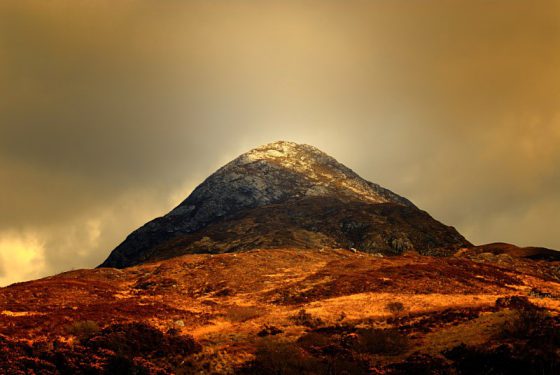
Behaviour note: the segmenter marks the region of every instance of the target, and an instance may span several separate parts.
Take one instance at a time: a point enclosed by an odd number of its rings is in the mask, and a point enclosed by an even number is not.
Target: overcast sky
[[[508,0],[234,1],[40,1],[0,1],[0,285],[43,276],[74,268],[95,267],[136,227],[167,212],[185,198],[196,185],[224,163],[255,146],[281,139],[316,145],[366,178],[405,196],[443,222],[454,226],[474,244],[498,241],[560,248],[560,1]]]

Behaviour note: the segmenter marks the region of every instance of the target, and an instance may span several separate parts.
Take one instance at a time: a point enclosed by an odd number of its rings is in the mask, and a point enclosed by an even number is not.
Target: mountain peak
[[[134,232],[112,252],[103,265],[121,267],[188,252],[225,252],[250,249],[260,246],[273,247],[284,246],[307,247],[355,247],[360,243],[364,251],[386,251],[412,249],[429,252],[450,243],[452,249],[469,243],[455,231],[437,222],[406,199],[381,186],[366,180],[328,155],[313,146],[283,141],[277,141],[253,149],[239,156],[212,174],[189,195],[185,200],[169,213],[148,223]],[[446,237],[440,241],[433,239],[439,236],[421,234],[430,228]],[[338,217],[343,211],[345,217]],[[353,216],[361,218],[357,222]],[[253,237],[248,233],[253,229]]]
[[[331,158],[326,154],[317,148],[309,145],[285,141],[277,141],[257,147],[241,155],[224,167],[234,167],[261,162],[273,163],[279,166],[302,173],[310,172],[314,166],[328,161],[335,162],[335,160]]]
[[[278,140],[270,143],[259,146],[247,152],[246,154],[266,153],[270,152],[270,156],[277,156],[277,157],[282,155],[287,156],[294,155],[298,152],[313,152],[324,153],[315,147],[307,144],[302,144],[290,141]]]
[[[328,157],[329,156],[314,146],[287,141],[276,141],[254,148],[239,157],[249,162],[266,159],[271,160],[277,160],[281,162],[300,160],[303,161],[310,158],[312,159]]]
[[[314,146],[285,141],[276,141],[253,149],[241,155],[216,172],[213,176],[215,181],[223,177],[225,183],[236,182],[243,184],[242,190],[250,189],[259,191],[262,195],[263,203],[269,203],[277,200],[278,196],[285,198],[298,198],[304,196],[336,196],[341,199],[355,199],[378,203],[392,203],[413,206],[411,202],[378,185],[365,180],[354,172]]]
[[[324,152],[315,147],[310,145],[284,141],[275,142],[260,146],[245,153],[240,156],[231,163],[233,165],[241,165],[259,162],[264,162],[273,163],[277,165],[304,175],[309,175],[308,177],[314,178],[321,168],[327,167],[327,169],[338,168],[336,169],[346,168]],[[352,177],[358,177],[357,175]]]

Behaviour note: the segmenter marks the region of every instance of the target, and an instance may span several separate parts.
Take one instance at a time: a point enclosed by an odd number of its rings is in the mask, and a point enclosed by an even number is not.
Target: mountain
[[[453,228],[442,224],[404,198],[374,183],[365,180],[333,158],[313,146],[280,141],[256,148],[238,157],[214,173],[195,189],[190,196],[165,216],[154,219],[132,233],[115,249],[100,267],[126,267],[150,261],[165,259],[189,253],[221,253],[243,251],[259,248],[354,248],[359,251],[395,255],[411,249],[425,255],[450,255],[460,248],[472,245]]]

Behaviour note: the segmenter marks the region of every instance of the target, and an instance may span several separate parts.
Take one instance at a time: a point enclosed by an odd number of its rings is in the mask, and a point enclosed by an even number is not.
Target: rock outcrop
[[[351,170],[313,146],[281,141],[262,146],[243,154],[214,173],[195,189],[189,197],[165,216],[154,219],[132,233],[111,254],[101,267],[124,267],[190,253],[220,253],[262,248],[290,247],[301,248],[354,248],[361,251],[389,254],[399,254],[407,250],[415,250],[422,254],[435,255],[450,255],[460,248],[472,245],[453,228],[443,225],[408,200],[378,185],[363,179]]]

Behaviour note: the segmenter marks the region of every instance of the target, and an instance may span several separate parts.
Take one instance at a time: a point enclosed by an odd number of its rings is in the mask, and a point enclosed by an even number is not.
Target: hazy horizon
[[[132,230],[175,207],[211,173],[243,152],[271,141],[284,140],[314,145],[364,177],[407,198],[445,224],[454,226],[472,243],[504,242],[560,249],[560,52],[560,1],[473,1],[461,3],[449,0],[309,1],[163,1],[7,1],[0,3],[0,253],[0,286],[76,268],[96,267]]]

